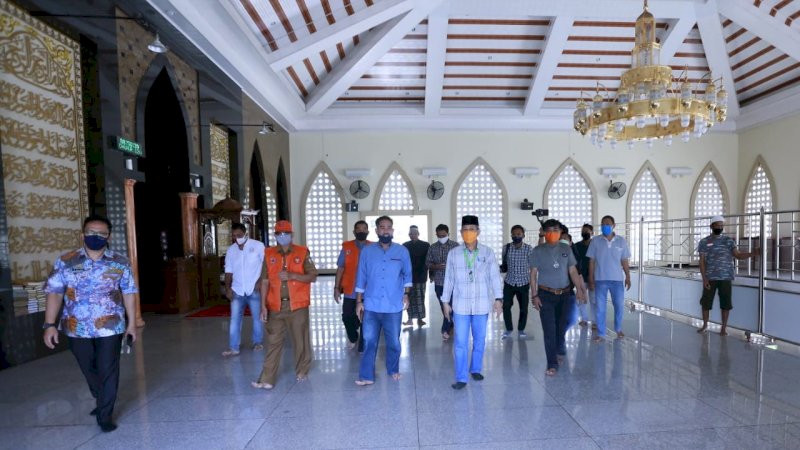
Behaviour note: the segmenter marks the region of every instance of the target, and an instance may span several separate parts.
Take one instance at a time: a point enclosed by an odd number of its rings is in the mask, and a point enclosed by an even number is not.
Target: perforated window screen
[[[478,164],[463,181],[458,188],[456,200],[456,222],[451,229],[460,230],[461,219],[463,215],[477,215],[480,222],[480,232],[479,241],[493,249],[499,261],[501,256],[505,226],[503,222],[504,193],[489,170],[482,164]]]
[[[317,268],[321,270],[328,269],[335,269],[343,234],[343,201],[328,173],[321,170],[317,175],[309,191],[305,206],[306,230],[306,245],[308,246]]]

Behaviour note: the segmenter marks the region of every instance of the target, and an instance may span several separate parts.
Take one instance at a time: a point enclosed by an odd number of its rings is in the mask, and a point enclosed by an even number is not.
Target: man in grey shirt
[[[554,219],[550,219],[543,223],[545,243],[538,245],[532,252],[529,260],[530,264],[530,284],[538,289],[532,289],[532,300],[534,308],[539,311],[543,330],[545,350],[547,357],[547,376],[554,376],[557,372],[559,365],[557,353],[564,335],[567,320],[566,307],[568,299],[572,295],[570,281],[577,287],[577,301],[586,303],[586,290],[583,282],[576,268],[576,261],[573,253],[569,245],[559,242],[561,235],[561,223]]]
[[[614,231],[615,221],[612,216],[607,215],[602,218],[601,230],[603,235],[591,240],[586,256],[590,258],[589,273],[589,289],[595,292],[595,307],[597,326],[597,333],[592,340],[598,341],[604,338],[606,334],[606,315],[607,297],[610,292],[614,309],[614,330],[618,338],[624,337],[622,325],[624,302],[624,290],[630,289],[631,284],[629,262],[631,254],[626,240],[621,236],[616,235]]]

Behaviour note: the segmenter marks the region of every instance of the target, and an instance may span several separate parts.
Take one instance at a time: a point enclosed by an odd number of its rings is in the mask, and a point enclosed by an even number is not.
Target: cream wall
[[[261,135],[257,132],[261,129],[253,126],[243,127],[243,142],[244,158],[242,172],[245,180],[249,180],[250,164],[256,141],[260,150],[265,179],[271,190],[275,195],[279,162],[282,158],[287,178],[291,176],[290,172],[291,166],[290,162],[289,135],[275,123],[276,132],[266,135]],[[244,92],[242,96],[243,114],[243,124],[258,124],[265,120],[272,123],[270,117]],[[290,204],[290,211],[295,211],[294,200]],[[294,190],[289,186],[290,195]]]
[[[763,158],[774,183],[773,189],[777,201],[773,206],[775,210],[797,210],[800,206],[800,177],[797,172],[800,167],[800,114],[795,116],[741,132],[739,140],[739,182],[737,190],[741,199],[737,209],[742,209],[743,196],[756,161],[759,155]]]
[[[346,213],[346,230],[348,237],[353,224],[363,212],[371,210],[380,180],[392,162],[397,161],[411,179],[420,209],[432,211],[432,227],[439,223],[456,224],[453,207],[454,185],[477,158],[483,158],[501,178],[507,190],[508,226],[518,223],[530,228],[535,222],[529,211],[520,211],[519,204],[525,197],[534,202],[536,208],[542,207],[545,186],[553,173],[567,158],[572,158],[587,174],[596,194],[598,208],[596,221],[605,214],[612,214],[619,223],[626,220],[627,194],[620,200],[609,199],[606,193],[609,181],[598,173],[600,167],[625,167],[626,175],[615,179],[630,184],[645,162],[649,161],[659,174],[667,199],[667,217],[674,218],[690,217],[690,196],[697,177],[709,161],[713,161],[722,176],[730,194],[730,211],[737,211],[739,202],[738,137],[732,133],[709,134],[702,139],[685,144],[677,141],[670,149],[658,143],[650,150],[640,143],[633,151],[623,147],[599,150],[591,146],[588,139],[571,132],[344,132],[340,133],[295,133],[290,136],[291,167],[292,217],[295,223],[301,223],[302,194],[320,160],[328,165],[345,192],[345,201],[351,201],[347,189],[351,181],[343,174],[346,168],[370,168],[373,172],[366,179],[373,189],[368,197],[359,201],[360,213]],[[419,173],[423,167],[446,167],[449,175],[441,179],[446,188],[444,196],[437,201],[428,200],[424,192],[430,181]],[[681,178],[673,178],[665,174],[668,166],[687,166],[694,169],[694,174]],[[540,168],[540,175],[519,179],[513,175],[513,167],[534,166]]]

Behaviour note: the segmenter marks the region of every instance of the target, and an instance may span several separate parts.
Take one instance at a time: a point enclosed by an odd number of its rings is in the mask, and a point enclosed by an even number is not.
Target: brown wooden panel
[[[463,79],[531,79],[533,78],[532,74],[444,74],[444,78]]]
[[[374,66],[395,67],[422,67],[426,66],[426,62],[402,61],[385,61],[381,62],[377,62]]]
[[[568,41],[595,42],[618,42],[635,43],[635,37],[625,37],[603,36],[569,36]]]
[[[320,80],[316,73],[316,72],[309,58],[305,58],[303,61],[305,67],[312,79],[315,85],[319,85]]]
[[[442,89],[451,90],[499,90],[503,91],[504,90],[508,91],[515,90],[528,90],[530,86],[504,86],[482,85],[444,85]]]
[[[722,27],[725,28],[731,24],[733,20],[727,19],[722,23]]]
[[[576,27],[606,27],[635,28],[635,22],[621,21],[574,21],[573,26]],[[665,29],[668,28],[668,24],[664,22],[657,22],[656,25],[657,28]]]
[[[760,93],[754,95],[743,100],[740,104],[745,105],[767,95],[795,84],[800,83],[800,75],[777,85]]]
[[[471,53],[484,54],[541,54],[541,49],[510,49],[488,48],[448,48],[445,52],[456,54],[469,54]]]
[[[277,43],[266,25],[261,18],[257,11],[249,0],[240,0],[241,4],[258,28],[263,37],[265,38],[271,50],[274,51],[278,49]]]
[[[332,70],[332,66],[330,62],[326,52],[324,51],[320,51],[320,56],[323,62],[323,64],[327,72],[330,73]]]
[[[676,52],[674,56],[676,57],[693,58],[705,58],[705,54],[704,53],[684,52]]]
[[[281,5],[279,0],[269,0],[270,5],[278,17],[288,36],[291,42],[295,42],[297,38],[292,26]]]
[[[739,90],[738,93],[741,94],[782,75],[796,69],[800,68],[800,63],[795,63],[794,65],[788,66],[783,69],[779,70],[768,76]]]
[[[780,54],[779,56],[741,75],[734,79],[734,82],[737,83],[750,77],[762,71],[767,68],[784,60],[788,58],[788,55],[784,54]]]
[[[388,53],[403,54],[426,54],[428,49],[424,48],[392,48],[394,49],[390,49]]]
[[[415,40],[427,40],[427,34],[408,34],[402,39]]]
[[[786,26],[791,26],[792,22],[798,18],[799,16],[800,18],[800,10],[797,11],[789,16],[786,20],[785,23]]]
[[[729,43],[737,38],[743,34],[748,31],[744,28],[740,28],[739,30],[735,32],[730,35],[725,39],[726,43]]]
[[[557,67],[568,68],[591,68],[614,69],[625,69],[630,68],[630,64],[611,64],[589,63],[559,63]]]
[[[545,40],[545,35],[529,35],[507,34],[448,34],[446,39],[461,40],[516,40],[537,41],[541,41]]]
[[[295,0],[301,12],[301,14],[307,27],[308,31],[312,34],[316,32],[316,28],[313,22],[313,19],[306,5],[305,0]]]
[[[426,86],[352,86],[347,90],[356,91],[368,91],[372,90],[377,91],[391,91],[396,90],[403,91],[424,90]]]
[[[286,69],[290,76],[290,77],[294,82],[303,96],[303,97],[307,97],[308,93],[293,67],[290,66]]]
[[[744,59],[735,65],[731,66],[731,70],[733,71],[754,60],[775,49],[771,44],[763,49]]]
[[[683,43],[688,44],[702,44],[702,40],[698,38],[687,38],[685,39],[684,39]]]
[[[729,56],[732,57],[743,51],[753,45],[761,41],[761,39],[757,36],[743,44],[729,53]]]
[[[590,50],[568,49],[562,50],[562,54],[567,55],[599,56],[630,56],[632,51],[621,51],[599,50]]]
[[[361,77],[363,79],[424,79],[427,77],[423,74],[366,74]]]
[[[449,19],[448,24],[451,25],[515,25],[538,26],[550,26],[550,20],[542,20],[532,19],[528,20],[522,19]]]
[[[375,102],[377,101],[414,102],[423,101],[424,97],[415,96],[393,97],[356,97],[344,96],[337,99],[339,101],[371,101]]]
[[[513,97],[509,96],[503,97],[477,97],[447,96],[443,96],[442,99],[444,101],[525,101],[527,97]]]
[[[780,10],[789,4],[794,0],[783,0],[776,4],[770,11],[770,15],[774,17]]]
[[[536,62],[501,62],[479,61],[446,61],[444,66],[469,66],[492,67],[536,67]]]

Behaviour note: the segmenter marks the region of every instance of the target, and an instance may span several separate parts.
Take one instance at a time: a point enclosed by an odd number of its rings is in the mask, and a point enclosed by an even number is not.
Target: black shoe
[[[96,416],[98,413],[98,409],[96,408],[94,408],[90,413],[91,416]]]
[[[479,381],[483,380],[484,378],[484,376],[482,374],[478,373],[472,373],[471,375],[474,380]]]
[[[453,384],[452,383],[451,387],[456,390],[460,390],[464,388],[467,384],[468,383],[462,382],[457,382]]]
[[[111,432],[117,429],[117,425],[115,423],[111,422],[105,422],[103,423],[99,423],[99,425],[101,429],[101,431],[106,433]]]

